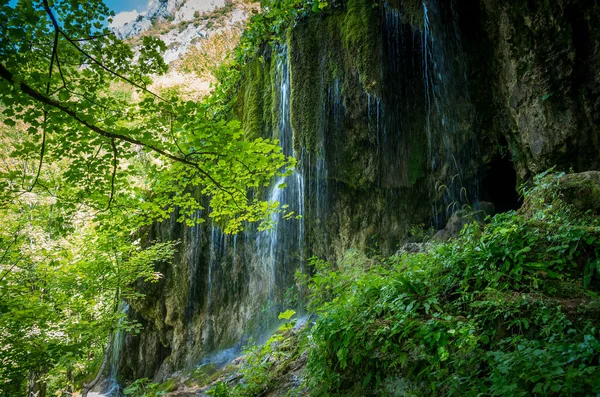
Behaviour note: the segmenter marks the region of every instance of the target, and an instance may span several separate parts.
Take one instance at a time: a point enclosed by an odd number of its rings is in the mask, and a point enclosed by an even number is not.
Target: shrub
[[[599,301],[597,279],[600,254],[600,224],[598,218],[574,210],[555,193],[562,174],[546,173],[536,178],[532,186],[524,189],[525,203],[523,210],[496,215],[487,226],[475,223],[466,226],[458,239],[449,243],[432,245],[424,252],[374,261],[363,258],[349,266],[334,266],[313,258],[315,273],[307,286],[320,317],[312,329],[308,366],[307,385],[315,395],[467,395],[588,395],[600,391],[600,370],[599,315],[582,315],[588,304]],[[569,286],[557,293],[556,283]],[[568,309],[576,301],[576,311]]]

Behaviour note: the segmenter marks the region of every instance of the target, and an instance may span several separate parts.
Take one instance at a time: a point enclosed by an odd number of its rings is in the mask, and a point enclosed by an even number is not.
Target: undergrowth
[[[276,395],[347,396],[596,396],[600,391],[600,218],[589,213],[581,213],[562,201],[559,186],[562,174],[545,173],[536,178],[532,187],[523,189],[524,203],[522,209],[488,218],[487,224],[475,222],[466,226],[457,239],[441,244],[426,243],[418,253],[400,250],[398,254],[388,258],[352,250],[336,265],[312,258],[313,276],[304,278],[309,294],[309,310],[317,313],[316,320],[302,332],[290,332],[291,326],[279,331],[266,345],[248,349],[233,382],[224,380],[216,384],[209,393],[214,396],[260,396],[277,390]],[[300,385],[286,383],[286,374],[300,366],[306,365]]]
[[[309,283],[313,307],[317,307],[319,317],[312,329],[306,378],[311,395],[345,396],[354,395],[455,395],[459,396],[498,395],[524,396],[535,395],[594,395],[600,391],[600,319],[598,307],[598,273],[600,269],[600,223],[597,217],[577,212],[561,201],[557,188],[561,174],[543,174],[536,178],[533,188],[524,189],[525,203],[521,211],[496,215],[487,225],[476,223],[466,226],[459,238],[449,243],[432,245],[423,252],[396,256],[363,266],[335,267],[323,261],[313,260],[315,274]]]
[[[216,383],[212,389],[206,393],[214,397],[248,397],[265,395],[290,368],[291,364],[298,359],[306,340],[306,335],[295,328],[296,320],[291,318],[296,315],[292,309],[279,314],[279,319],[286,321],[264,345],[258,345],[247,347],[244,352],[244,359],[240,367],[238,377],[242,380],[233,386],[222,380]],[[295,395],[291,391],[288,395]]]

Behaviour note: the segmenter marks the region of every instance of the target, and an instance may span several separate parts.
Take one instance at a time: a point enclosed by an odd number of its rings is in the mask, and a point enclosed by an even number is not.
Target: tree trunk
[[[111,346],[113,333],[111,332],[109,335],[108,342],[105,350],[102,364],[97,373],[96,376],[90,383],[84,384],[82,393],[81,397],[86,397],[91,389],[97,384],[101,377],[107,364],[109,358],[109,354]]]
[[[43,377],[48,370],[41,369],[39,370],[31,370],[29,373],[27,385],[27,397],[46,397],[46,390],[47,386],[45,381]]]

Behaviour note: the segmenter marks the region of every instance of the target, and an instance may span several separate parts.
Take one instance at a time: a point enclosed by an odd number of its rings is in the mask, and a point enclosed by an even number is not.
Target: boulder
[[[571,205],[577,210],[584,212],[590,210],[596,215],[600,215],[600,171],[589,171],[580,173],[566,174],[560,180],[558,189],[562,199],[567,203]]]
[[[495,211],[493,203],[482,201],[475,204],[472,209],[458,211],[452,214],[447,223],[444,229],[440,230],[432,237],[433,241],[441,242],[446,241],[457,237],[464,226],[475,221],[478,222],[483,223],[486,217],[494,215]]]

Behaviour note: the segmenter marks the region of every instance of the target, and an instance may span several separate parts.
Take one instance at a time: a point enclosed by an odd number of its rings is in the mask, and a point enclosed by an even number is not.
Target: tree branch
[[[40,151],[40,158],[38,167],[36,175],[29,189],[29,193],[33,190],[38,181],[41,174],[45,152],[46,144],[47,125],[48,113],[44,108],[44,115],[42,137],[42,141]],[[50,91],[50,87],[54,64],[55,57],[58,62],[57,51],[59,34],[56,30],[55,32],[52,51],[51,55],[49,68],[48,75],[48,80],[46,86],[46,96],[48,96]],[[61,76],[62,78],[62,71]]]
[[[72,39],[73,41],[82,42],[87,41],[91,41],[96,39],[105,37],[109,36],[114,35],[114,32],[110,32],[108,33],[97,35],[92,35],[90,36],[77,39]]]
[[[109,73],[120,78],[121,79],[138,88],[164,102],[170,102],[157,94],[140,85],[132,80],[110,69],[103,64],[91,55],[89,54],[80,47],[78,45],[75,40],[71,39],[68,35],[61,30],[55,17],[50,8],[48,4],[48,0],[43,0],[43,5],[46,12],[49,16],[53,25],[55,32],[59,33],[77,50],[87,58],[104,70]]]
[[[118,153],[114,138],[112,138],[111,141],[111,145],[113,153],[113,170],[111,180],[111,190],[109,199],[107,207],[107,210],[110,209],[112,201],[113,201],[115,190],[115,183],[118,164]]]
[[[193,167],[217,187],[225,192],[233,198],[233,194],[218,182],[207,172],[201,168],[199,164],[174,155],[156,146],[141,141],[131,137],[110,132],[90,123],[82,118],[72,109],[66,105],[44,95],[27,84],[23,81],[20,81],[17,86],[13,74],[0,63],[0,77],[19,89],[25,94],[36,101],[50,106],[60,110],[71,117],[79,123],[99,135],[110,139],[114,139],[145,147],[173,161]]]

